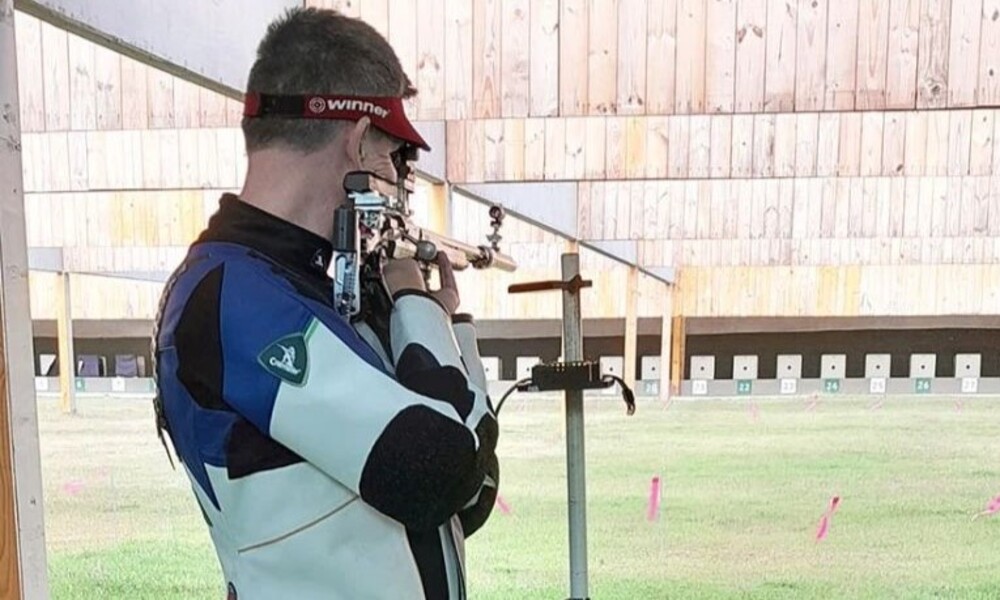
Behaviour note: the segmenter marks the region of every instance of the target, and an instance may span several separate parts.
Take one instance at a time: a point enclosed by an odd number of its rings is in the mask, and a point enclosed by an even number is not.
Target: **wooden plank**
[[[949,111],[936,111],[927,114],[928,122],[926,141],[925,166],[925,173],[929,175],[943,175],[948,173],[949,165],[950,138],[951,128],[951,119]]]
[[[559,113],[564,116],[587,114],[589,105],[588,96],[588,84],[589,62],[583,59],[587,54],[589,46],[589,17],[588,10],[589,2],[585,0],[562,0],[561,5],[561,16],[559,24]]]
[[[471,120],[465,128],[466,142],[468,152],[465,163],[466,181],[473,182],[483,181],[485,166],[485,124],[483,120]],[[543,178],[545,159],[545,148],[544,121],[538,120],[542,127],[538,134],[537,145],[534,149],[530,146],[526,147],[526,153],[536,151],[537,155],[539,173],[538,180]]]
[[[618,0],[591,0],[589,4],[588,73],[588,114],[615,114],[617,91],[616,70],[617,66]]]
[[[928,113],[915,111],[906,113],[905,150],[905,166],[904,171],[907,176],[915,176],[924,175],[926,171],[927,141],[928,127]]]
[[[839,151],[837,174],[841,176],[857,176],[860,171],[860,164],[862,129],[862,113],[849,112],[840,114]]]
[[[388,0],[362,0],[359,2],[358,13],[361,19],[376,29],[384,37],[388,38],[389,20],[389,11]],[[452,3],[453,6],[460,3]],[[451,15],[446,15],[447,19]]]
[[[629,233],[628,238],[634,240],[639,240],[646,237],[650,237],[656,226],[655,221],[647,219],[648,214],[645,199],[645,181],[631,181],[626,184],[622,184],[628,188],[629,206]]]
[[[484,0],[473,2],[473,114],[478,118],[495,118],[501,116],[501,48],[502,6],[500,0]]]
[[[916,107],[916,82],[921,0],[890,0],[889,11],[889,19],[886,86],[886,107],[896,109],[911,109]]]
[[[768,200],[766,186],[766,181],[762,179],[755,179],[749,182],[750,195],[748,199],[751,203],[751,207],[749,235],[751,239],[760,239],[764,237],[764,227],[765,213]],[[755,256],[751,262],[756,265],[759,261],[759,256]],[[759,252],[759,246],[754,250]]]
[[[948,174],[954,176],[960,176],[969,174],[970,163],[971,143],[972,110],[957,110],[950,113],[950,126],[948,160]]]
[[[43,65],[43,48],[41,24],[39,20],[18,10],[15,14],[16,42],[16,61],[18,69],[22,74],[18,79],[18,91],[21,133],[45,131],[46,126],[45,119],[44,84]],[[35,74],[28,77],[24,74]]]
[[[903,175],[905,169],[906,137],[906,127],[905,114],[898,112],[890,112],[885,114],[884,133],[882,155],[882,173],[888,176],[894,176]]]
[[[45,129],[49,131],[65,131],[71,128],[71,117],[70,113],[71,101],[68,43],[68,35],[65,31],[43,22],[41,26],[43,67],[42,73],[45,110]]]
[[[918,46],[917,108],[937,108],[947,106],[948,98],[950,28],[950,16],[952,0],[923,0]]]
[[[602,117],[585,117],[585,124],[586,131],[585,136],[586,141],[585,158],[585,177],[589,179],[604,179],[606,172],[606,119]]]
[[[855,238],[867,235],[865,232],[866,218],[868,215],[866,211],[864,192],[862,183],[862,179],[854,177],[847,180],[849,191],[847,226],[847,236],[851,238]]]
[[[947,106],[976,106],[976,96],[980,66],[980,38],[983,4],[984,0],[960,0],[951,4],[950,31],[950,44],[948,52],[948,75],[947,79],[948,93]]]
[[[658,185],[656,181],[647,180],[635,184],[641,188],[639,192],[642,207],[641,214],[641,224],[640,231],[644,240],[657,240],[659,236],[660,223],[658,221]],[[651,245],[659,250],[660,244],[653,244]],[[659,260],[654,263],[645,263],[648,264],[660,264]]]
[[[198,87],[191,83],[180,79],[175,79],[173,88],[174,102],[174,110],[175,126],[184,129],[200,127],[200,91]]]
[[[948,178],[940,177],[932,178],[923,178],[916,182],[919,190],[916,209],[908,201],[907,210],[907,219],[917,220],[916,224],[908,223],[909,238],[921,235],[926,237],[941,238],[946,236],[948,227],[949,195],[950,182]],[[954,206],[959,206],[957,197]],[[914,214],[909,214],[912,209]]]
[[[635,389],[638,348],[637,344],[638,338],[638,326],[639,274],[637,266],[628,267],[628,274],[625,288],[626,300],[624,346],[624,380],[629,389]]]
[[[707,7],[707,33],[706,50],[706,71],[705,90],[706,112],[730,113],[734,110],[735,96],[736,25],[736,2],[732,0],[709,0]]]
[[[446,114],[448,119],[464,119],[472,116],[473,84],[473,50],[472,5],[471,0],[461,0],[449,2],[445,20],[445,50],[446,56],[444,60],[445,80]],[[532,68],[536,67],[534,55],[532,61]]]
[[[735,74],[736,89],[735,108],[736,112],[756,113],[763,109],[765,94],[765,68],[767,57],[767,46],[765,38],[765,28],[767,24],[767,0],[742,0],[738,5],[736,38],[737,42]]]
[[[732,137],[732,177],[749,177],[754,173],[753,166],[754,132],[754,116],[749,114],[738,114],[733,116]]]
[[[630,179],[641,179],[645,176],[646,166],[647,129],[645,117],[626,117],[626,146],[625,169],[626,177]],[[705,151],[707,164],[707,139]]]
[[[677,40],[675,96],[675,112],[680,113],[702,113],[705,109],[706,58],[707,21],[706,6],[708,0],[679,0],[677,6]]]
[[[775,179],[771,179],[763,182],[764,205],[763,206],[763,224],[762,237],[771,240],[779,237],[780,213],[780,206],[781,200],[779,184],[779,180]]]
[[[994,143],[993,139],[995,124],[995,111],[991,109],[982,109],[973,111],[973,120],[971,132],[970,175],[987,175],[991,174],[993,159],[993,151]]]
[[[606,122],[606,156],[605,160],[606,170],[606,178],[611,179],[621,179],[625,177],[626,169],[627,141],[625,127],[625,118],[615,117],[607,117]]]
[[[417,0],[400,0],[393,3],[392,9],[389,13],[388,32],[388,39],[396,53],[404,72],[411,81],[415,81],[417,69]],[[418,99],[413,99],[405,102],[404,108],[411,114],[417,106]]]
[[[87,189],[89,176],[86,137],[87,134],[83,132],[69,132],[67,136],[69,180],[70,189],[75,190],[80,190]]]
[[[521,119],[509,119],[503,121],[503,170],[502,179],[506,181],[521,181],[525,179],[524,158],[525,154],[524,125],[525,121]],[[582,167],[578,176],[582,176]],[[574,151],[582,152],[582,148]]]
[[[96,129],[96,86],[94,78],[95,60],[94,44],[75,35],[69,35],[67,47],[69,58],[70,112],[70,127],[74,130],[88,131]]]
[[[707,178],[710,174],[711,127],[711,120],[715,117],[710,117],[706,115],[692,115],[689,119],[690,126],[688,155],[689,159],[687,176],[693,178]]]
[[[764,110],[771,112],[784,112],[794,110],[796,57],[797,33],[797,4],[792,0],[768,0],[767,17],[765,88]]]
[[[710,129],[710,178],[729,178],[731,171],[733,145],[732,132],[732,116],[726,115],[713,117],[711,120]]]
[[[775,151],[775,137],[776,115],[770,114],[759,114],[754,116],[753,172],[754,177],[774,177]]]
[[[840,123],[841,117],[840,113],[819,113],[816,172],[817,176],[826,177],[837,175],[840,150]]]
[[[202,88],[198,89],[199,117],[198,119],[200,127],[211,128],[222,128],[227,126],[227,100],[224,96],[206,88]]]
[[[962,199],[963,183],[964,179],[960,177],[949,177],[947,183],[947,199],[940,202],[947,202],[947,208],[946,212],[947,222],[944,234],[949,237],[958,238],[962,236]]]
[[[623,181],[610,184],[615,188],[614,196],[617,200],[615,206],[617,210],[614,221],[615,223],[615,239],[620,240],[624,240],[631,239],[632,235],[631,229],[632,225],[632,197],[628,182]],[[641,205],[638,210],[642,210]]]
[[[901,238],[906,232],[906,190],[914,180],[911,178],[893,179],[889,185],[889,237],[897,239]]]
[[[667,177],[669,157],[669,118],[661,116],[650,116],[645,118],[645,126],[647,130],[645,156],[645,177],[652,179],[658,179]]]
[[[833,237],[843,239],[848,237],[851,226],[851,204],[852,178],[843,177],[836,180],[834,191],[835,195],[834,210]],[[834,257],[833,264],[837,264],[838,260]]]
[[[980,177],[976,179],[976,204],[973,231],[974,235],[981,236],[989,236],[990,215],[992,211],[992,177]],[[988,259],[985,254],[984,260]]]
[[[150,128],[175,128],[174,94],[173,90],[174,78],[166,73],[150,68],[146,68],[146,83],[148,114],[148,123]]]
[[[446,85],[444,69],[444,62],[452,57],[446,56],[445,31],[445,21],[446,17],[445,0],[417,0],[417,59],[415,76],[415,85],[419,92],[417,118],[425,120],[442,120],[446,118]],[[524,73],[524,96],[525,110],[519,114],[526,115],[527,91],[527,57],[519,68],[512,68],[511,73]],[[523,46],[527,48],[527,33],[525,32]]]
[[[530,36],[529,45],[530,63],[529,74],[530,112],[531,116],[555,116],[559,110],[559,61],[555,58],[560,56],[559,16],[560,4],[558,0],[531,0],[530,5]],[[454,55],[449,53],[447,61],[453,60]]]
[[[122,113],[122,128],[127,129],[147,129],[149,123],[147,67],[130,58],[122,56],[121,61]]]
[[[995,105],[1000,103],[1000,0],[983,0],[983,5],[981,21],[981,30],[977,100],[980,105]]]
[[[537,181],[544,178],[545,168],[545,119],[527,119],[524,123],[524,178],[529,181]],[[472,127],[471,123],[466,127]],[[588,159],[591,154],[587,153]],[[590,149],[588,140],[588,150]]]
[[[839,0],[829,4],[827,28],[827,55],[825,89],[826,98],[824,107],[828,110],[852,110],[855,106],[856,77],[859,4],[858,0]]]
[[[96,90],[95,108],[96,122],[96,127],[103,130],[118,129],[122,128],[122,95],[121,56],[115,52],[97,45],[94,56],[94,79]]]
[[[977,235],[977,225],[976,218],[979,216],[977,178],[970,177],[962,178],[961,185],[961,195],[957,204],[960,206],[959,230],[958,235],[964,238],[971,238]]]
[[[797,9],[798,13],[797,30],[795,80],[795,111],[809,111],[822,110],[824,105],[827,44],[826,45],[828,5],[829,0],[798,0]]]
[[[882,109],[886,107],[889,20],[890,0],[859,0],[857,67],[857,89],[856,108],[860,110]]]
[[[790,177],[795,175],[797,134],[796,130],[799,117],[793,113],[783,113],[776,115],[774,145],[774,175],[778,177]]]
[[[866,186],[871,185],[873,189],[866,188],[866,192],[875,204],[876,218],[874,230],[873,234],[877,240],[884,240],[890,236],[891,223],[892,219],[891,211],[893,207],[892,186],[892,179],[884,177],[873,180],[870,184],[866,181]]]
[[[710,217],[710,225],[707,237],[713,240],[721,240],[725,237],[727,214],[732,209],[730,191],[730,183],[728,180],[711,182],[709,193]]]
[[[808,177],[815,176],[817,171],[817,160],[819,113],[802,113],[797,116],[796,125],[795,156],[794,175],[798,177]]]
[[[669,141],[668,154],[667,176],[671,178],[684,178],[688,176],[690,152],[690,133],[691,117],[683,115],[676,115],[668,118],[669,133],[668,137]]]

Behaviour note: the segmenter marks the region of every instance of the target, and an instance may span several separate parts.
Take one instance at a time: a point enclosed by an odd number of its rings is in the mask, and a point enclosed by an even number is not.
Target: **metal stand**
[[[587,541],[585,457],[585,440],[583,390],[570,390],[565,392],[565,408],[566,428],[570,572],[570,600],[584,600],[588,598]],[[563,327],[564,361],[569,362],[583,360],[582,316],[579,289],[568,285],[563,290]],[[579,276],[579,254],[565,254],[561,257],[563,282],[569,282]]]
[[[570,585],[570,600],[588,600],[587,534],[584,423],[583,390],[565,390],[565,412],[566,424]],[[579,266],[579,254],[570,252],[561,256],[562,280],[510,285],[509,293],[536,292],[550,290],[563,290],[563,362],[571,363],[583,360],[583,343],[580,289],[591,286],[592,282],[581,280]]]

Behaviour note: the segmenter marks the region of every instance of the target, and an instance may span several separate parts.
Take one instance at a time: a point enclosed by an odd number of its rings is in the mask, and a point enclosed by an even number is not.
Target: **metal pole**
[[[569,535],[571,600],[584,600],[588,598],[586,500],[584,426],[583,391],[565,391]],[[583,361],[583,344],[581,306],[579,290],[565,289],[563,293],[563,328],[564,362]],[[562,254],[561,260],[563,281],[569,281],[579,275],[579,255],[575,253]]]

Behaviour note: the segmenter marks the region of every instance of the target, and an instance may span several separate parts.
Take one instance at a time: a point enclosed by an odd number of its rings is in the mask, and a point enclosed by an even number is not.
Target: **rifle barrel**
[[[450,259],[455,270],[460,271],[469,268],[493,268],[508,272],[513,272],[518,268],[515,260],[507,254],[495,251],[487,246],[475,246],[422,228],[410,227],[409,232],[416,239],[434,243],[438,250],[446,253]],[[416,245],[406,239],[397,241],[397,249],[401,257],[411,257],[416,255]]]

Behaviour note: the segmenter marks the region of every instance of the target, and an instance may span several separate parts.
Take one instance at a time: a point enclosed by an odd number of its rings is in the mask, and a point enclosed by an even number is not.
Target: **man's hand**
[[[427,290],[421,270],[416,260],[412,258],[389,260],[383,268],[383,277],[391,295],[395,296],[399,292],[413,290],[429,292],[446,310],[450,314],[454,314],[460,303],[460,299],[451,262],[444,253],[439,252],[436,258],[441,286],[439,290],[431,291]]]

